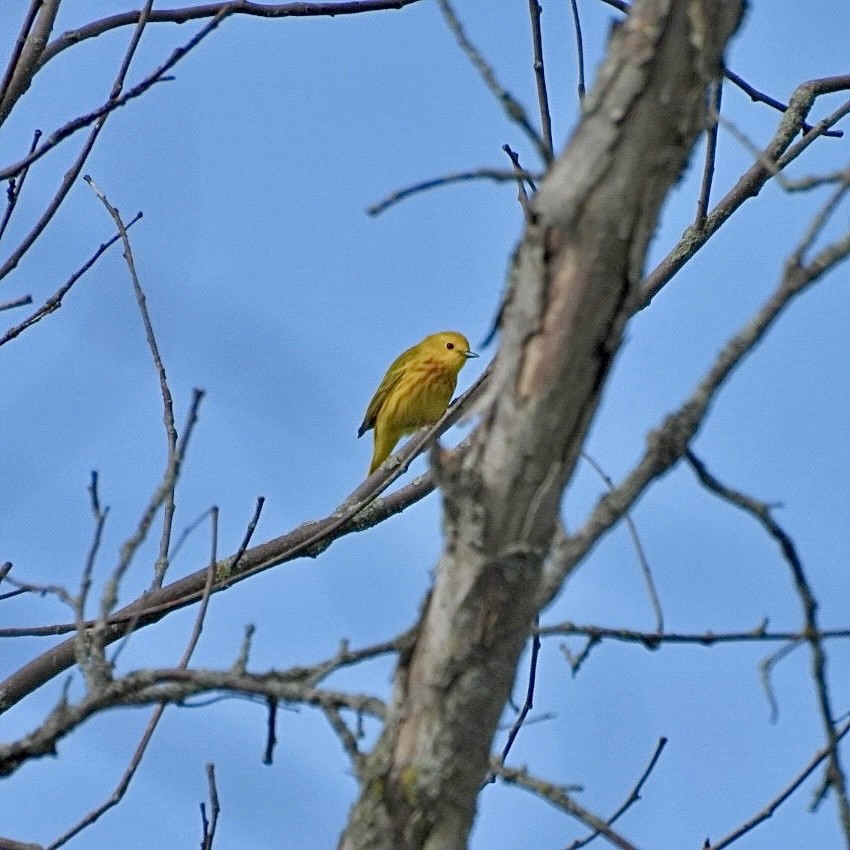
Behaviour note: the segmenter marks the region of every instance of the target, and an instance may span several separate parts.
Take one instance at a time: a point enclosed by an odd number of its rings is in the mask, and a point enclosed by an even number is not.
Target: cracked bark
[[[496,727],[514,679],[517,662],[538,607],[541,570],[557,523],[561,493],[569,478],[635,301],[646,252],[664,197],[680,175],[704,121],[707,86],[721,71],[723,48],[741,19],[741,0],[637,0],[629,19],[618,26],[573,138],[549,172],[532,204],[532,218],[514,255],[509,298],[485,412],[469,451],[460,460],[451,456],[437,472],[444,499],[444,548],[411,651],[400,659],[384,731],[360,770],[361,791],[339,845],[342,850],[460,850],[466,846]]]

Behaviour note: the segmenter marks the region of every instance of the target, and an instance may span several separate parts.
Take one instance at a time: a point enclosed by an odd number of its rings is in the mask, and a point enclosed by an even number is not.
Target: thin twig
[[[6,331],[0,338],[0,347],[14,339],[23,332],[60,308],[62,304],[63,299],[74,285],[97,261],[113,244],[121,239],[120,232],[107,241],[101,244],[88,260],[51,296],[33,313],[22,322]],[[135,217],[126,224],[125,229],[129,229],[143,217],[139,212]]]
[[[201,809],[203,824],[203,834],[201,846],[201,850],[212,850],[220,809],[219,797],[216,785],[214,763],[207,763],[206,768],[210,809],[210,819],[207,821],[204,805],[205,804],[201,803]]]
[[[359,750],[357,739],[351,731],[342,716],[341,712],[335,707],[329,706],[323,708],[323,712],[340,741],[354,768],[355,772],[359,775],[365,757]]]
[[[724,850],[757,826],[772,817],[777,810],[809,777],[818,766],[822,762],[829,757],[831,748],[827,746],[819,751],[790,783],[761,810],[719,841],[715,843],[706,843],[703,850]],[[843,724],[837,731],[835,740],[839,741],[845,737],[850,729],[850,721]]]
[[[779,704],[771,680],[771,673],[773,668],[805,641],[805,634],[801,633],[789,639],[788,643],[761,660],[758,666],[759,678],[766,696],[770,711],[769,720],[773,725],[779,720]],[[819,637],[824,640],[825,634],[820,633]]]
[[[516,152],[506,143],[501,147],[511,161],[514,167],[514,173],[517,186],[517,199],[521,207],[526,223],[531,223],[534,219],[531,203],[526,188],[526,181],[533,194],[537,191],[536,182],[522,169],[518,153]],[[481,343],[482,348],[486,347],[491,343],[501,326],[504,313],[511,296],[511,285],[510,278],[502,294],[497,312],[491,323],[490,329]]]
[[[154,709],[128,766],[111,796],[89,813],[45,850],[55,850],[96,821],[106,812],[120,802],[125,794],[140,765],[149,744],[166,708],[164,701]],[[213,583],[216,561],[216,553],[214,549],[207,572],[207,580],[193,627],[177,669],[186,670],[199,639],[207,612]],[[93,505],[97,500],[93,495]]]
[[[214,506],[207,509],[183,529],[172,547],[171,554],[172,561],[174,560],[182,547],[191,534],[211,515],[213,511],[218,509]]]
[[[265,497],[261,496],[257,498],[254,512],[251,519],[248,524],[239,547],[234,556],[231,563],[231,569],[236,569],[249,545],[257,526],[265,501]]]
[[[272,765],[273,761],[274,749],[277,742],[276,729],[276,725],[278,706],[278,700],[271,697],[267,699],[267,731],[265,751],[261,762],[266,765]]]
[[[119,560],[102,594],[101,601],[101,611],[92,628],[99,633],[99,641],[112,620],[103,611],[110,612],[117,602],[119,586],[136,553],[146,537],[160,506],[173,490],[180,466],[197,423],[199,407],[204,395],[202,390],[194,389],[182,437],[178,444],[176,452],[177,461],[173,465],[170,458],[166,466],[162,480],[146,506],[133,535],[122,545]],[[136,614],[129,620],[122,636],[123,640],[113,658],[113,662],[123,650],[139,622],[141,614]],[[202,580],[199,592],[203,594],[209,572],[205,569],[197,573]]]
[[[615,846],[623,850],[636,850],[634,845],[610,827],[604,820],[576,802],[570,797],[565,788],[530,775],[527,770],[511,768],[500,764],[494,758],[491,762],[491,769],[507,784],[515,785],[528,791],[575,818],[585,825],[594,830]]]
[[[577,2],[577,0],[570,0],[576,38],[578,73],[578,82],[577,86],[579,102],[583,101],[586,92],[585,77],[585,69],[582,32]]]
[[[82,573],[79,590],[74,605],[77,646],[77,661],[86,678],[88,687],[94,689],[111,674],[101,647],[91,644],[87,634],[85,611],[86,604],[91,585],[94,567],[109,509],[101,507],[98,489],[98,473],[93,469],[90,474],[89,492],[91,509],[95,525],[93,537]]]
[[[452,173],[422,181],[400,189],[391,193],[379,201],[367,207],[366,211],[369,216],[377,216],[401,201],[411,196],[434,188],[441,187],[455,183],[484,179],[499,183],[511,181],[517,177],[516,171],[510,171],[492,168],[482,168]],[[521,177],[529,179],[538,179],[539,175],[529,172],[521,171]]]
[[[129,273],[145,332],[146,339],[158,378],[163,406],[163,417],[168,453],[166,478],[170,481],[163,502],[163,525],[158,556],[155,565],[155,573],[152,587],[160,587],[169,563],[169,552],[174,512],[174,497],[181,459],[177,450],[178,437],[174,421],[172,396],[148,309],[144,292],[139,279],[128,235],[119,211],[109,201],[90,176],[86,174],[83,179],[93,190],[115,223],[121,236],[124,249],[123,254]],[[105,617],[114,603],[110,603],[102,612]],[[105,597],[105,604],[111,601]]]
[[[790,105],[773,138],[757,157],[755,162],[707,215],[701,228],[688,227],[679,241],[659,264],[640,282],[640,301],[636,309],[645,309],[657,294],[747,200],[757,196],[765,184],[800,155],[829,128],[850,113],[850,99],[816,124],[808,134],[794,143],[802,122],[819,95],[850,89],[850,74],[836,77],[809,81],[798,86],[791,98]]]
[[[805,632],[787,631],[769,631],[766,619],[753,629],[724,632],[668,632],[660,634],[624,628],[579,624],[568,621],[538,627],[537,632],[542,637],[555,637],[582,636],[596,641],[611,640],[619,642],[638,644],[649,650],[655,650],[664,645],[691,645],[709,648],[717,645],[756,642],[797,642],[805,639]],[[824,629],[817,633],[820,640],[850,639],[850,628],[837,629]]]
[[[17,308],[31,304],[33,300],[31,295],[20,296],[14,299],[0,303],[0,312]]]
[[[708,125],[706,132],[706,147],[701,188],[697,206],[697,212],[694,224],[695,229],[700,229],[705,221],[709,205],[716,159],[719,120],[722,96],[722,79],[716,79],[710,84],[708,98],[709,102]]]
[[[806,256],[843,200],[850,189],[850,168],[843,173],[843,178],[814,217],[794,252],[788,258],[787,265],[792,268],[798,267],[804,263]]]
[[[521,206],[526,222],[532,221],[533,217],[528,194],[525,187],[526,181],[534,194],[537,190],[535,179],[526,172],[522,167],[519,159],[519,155],[507,143],[502,145],[502,148],[511,161],[514,167],[513,173],[517,184],[518,200]],[[489,344],[490,337],[489,336],[483,345]]]
[[[1,241],[19,199],[30,167],[26,166],[20,173],[17,178],[10,178],[7,193],[7,205],[0,227],[0,241]],[[32,154],[42,134],[41,130],[36,129],[34,132],[32,141],[28,153]],[[0,99],[2,99],[2,93],[5,89],[0,89]]]
[[[64,175],[59,188],[36,223],[26,235],[0,268],[0,280],[13,271],[50,222],[80,174],[108,117],[116,107],[131,97],[137,97],[162,78],[166,72],[191,51],[218,26],[223,18],[223,14],[216,17],[182,47],[176,49],[168,60],[151,75],[124,95],[120,95],[124,82],[123,76],[138,42],[135,38],[125,54],[122,69],[114,83],[107,104],[115,104],[105,111],[96,110],[91,129],[77,157]],[[0,170],[0,178],[4,179],[18,173],[30,160],[28,158],[5,169]],[[138,27],[143,27],[146,19],[140,14]],[[36,159],[44,145],[32,154]],[[89,126],[85,122],[80,126]],[[153,0],[148,0],[147,7]]]
[[[554,153],[551,115],[546,83],[542,37],[541,20],[542,8],[538,0],[528,0],[531,26],[533,53],[533,64],[541,122],[542,137],[548,151],[547,165],[554,159]]]
[[[792,573],[796,591],[801,601],[804,618],[806,639],[810,646],[812,658],[812,668],[819,710],[829,751],[827,779],[835,793],[845,840],[850,847],[850,804],[846,791],[846,779],[840,760],[834,715],[826,674],[826,654],[818,635],[817,602],[808,581],[794,541],[784,529],[773,517],[769,505],[725,485],[717,479],[691,450],[687,450],[685,456],[698,479],[708,490],[723,500],[739,508],[757,520],[778,545]]]
[[[609,827],[613,825],[634,803],[640,800],[640,793],[643,786],[652,772],[660,757],[663,750],[667,743],[667,738],[662,736],[658,740],[652,756],[647,766],[623,803],[607,821]],[[578,850],[591,842],[601,833],[595,830],[583,839],[577,840],[568,846],[567,850]]]
[[[655,617],[656,625],[656,632],[660,634],[664,632],[664,624],[663,613],[649,563],[638,534],[636,526],[631,516],[631,512],[626,512],[624,518],[636,553]],[[606,486],[610,492],[614,490],[614,482],[597,461],[582,449],[581,456],[594,470]]]
[[[724,76],[731,82],[746,93],[753,102],[761,102],[783,113],[789,109],[789,106],[765,93],[758,90],[737,74],[727,68],[724,71]],[[824,136],[836,138],[843,138],[843,131],[839,130],[830,130],[823,133]],[[801,123],[801,129],[804,135],[808,133],[814,128],[805,121]]]
[[[504,764],[517,736],[533,706],[538,659],[541,643],[539,635],[534,630],[531,637],[531,651],[529,661],[529,672],[525,699],[508,733],[507,739],[499,758],[499,764]],[[495,775],[491,772],[487,782],[495,782]],[[534,628],[539,627],[539,617],[535,617]]]
[[[274,4],[249,0],[227,0],[227,2],[212,2],[191,6],[153,10],[149,17],[149,23],[173,23],[180,24],[212,17],[224,13],[271,19],[280,19],[308,17],[356,15],[385,10],[398,10],[422,1],[420,0],[333,0],[329,2],[291,2]],[[105,17],[64,32],[47,45],[40,62],[40,68],[64,50],[85,40],[100,37],[103,33],[137,23],[139,10],[129,10]]]
[[[508,118],[520,127],[536,149],[544,163],[548,163],[552,158],[544,140],[530,122],[522,105],[498,81],[493,70],[469,39],[453,8],[448,0],[437,0],[448,26],[460,47],[478,72],[490,92],[499,102]]]

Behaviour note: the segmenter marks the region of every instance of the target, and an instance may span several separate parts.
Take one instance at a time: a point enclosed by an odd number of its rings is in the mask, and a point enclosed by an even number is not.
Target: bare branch
[[[706,842],[704,850],[723,850],[760,824],[769,819],[788,798],[803,784],[820,764],[829,757],[831,749],[829,745],[819,751],[793,780],[761,810],[715,844]],[[850,721],[846,721],[836,732],[836,740],[841,741],[850,729]]]
[[[79,726],[99,713],[121,706],[177,703],[199,694],[220,691],[275,699],[284,702],[308,705],[320,708],[348,708],[354,712],[382,719],[385,711],[384,702],[373,696],[315,688],[293,680],[287,671],[252,674],[229,671],[171,668],[136,671],[105,683],[97,692],[87,694],[75,705],[63,700],[36,729],[20,740],[0,746],[0,776],[8,776],[30,759],[55,753],[58,742]]]
[[[747,94],[753,102],[761,102],[783,113],[787,111],[789,107],[780,101],[758,90],[741,77],[729,69],[725,69],[724,76],[731,82]],[[828,130],[823,133],[824,136],[839,138],[843,137],[843,131]],[[812,130],[812,126],[805,122],[801,124],[802,133],[806,134]]]
[[[30,7],[25,17],[0,86],[0,125],[5,122],[12,108],[19,98],[29,87],[50,35],[59,8],[60,0],[31,0]]]
[[[201,803],[201,808],[203,831],[202,837],[201,850],[212,850],[220,809],[219,798],[216,785],[214,764],[208,763],[206,767],[210,808],[210,821],[207,820],[204,803]]]
[[[532,222],[533,217],[529,197],[525,187],[526,181],[532,193],[536,192],[536,181],[540,178],[531,176],[522,169],[518,154],[506,143],[502,147],[514,166],[514,177],[517,184],[518,200],[522,209],[526,223]],[[501,309],[493,325],[494,329],[484,342],[485,347],[488,344],[500,322]]]
[[[500,104],[508,118],[520,127],[536,149],[543,162],[549,164],[552,160],[552,155],[546,143],[531,123],[522,105],[498,81],[493,70],[481,54],[469,39],[449,0],[437,0],[448,26],[459,45],[479,74],[487,87]]]
[[[82,129],[91,125],[99,119],[105,119],[109,114],[145,93],[157,83],[174,80],[165,74],[219,25],[222,19],[217,17],[184,45],[172,52],[168,59],[140,82],[122,94],[123,76],[116,92],[114,87],[107,101],[93,111],[72,120],[56,130],[38,147],[34,147],[26,157],[0,170],[0,179],[12,178],[23,171],[63,141]]]
[[[349,757],[355,771],[359,774],[363,761],[363,755],[359,749],[357,739],[351,731],[342,716],[338,708],[329,706],[322,709],[330,724],[340,741],[344,750]]]
[[[716,80],[710,85],[709,98],[709,125],[706,130],[706,147],[701,188],[697,206],[697,212],[694,227],[698,230],[702,228],[707,214],[710,198],[715,166],[718,132],[718,119],[720,114],[722,95],[722,80]]]
[[[147,342],[159,382],[163,406],[163,417],[167,446],[167,462],[165,479],[168,483],[163,489],[163,525],[158,556],[156,561],[152,588],[161,587],[169,562],[169,552],[174,512],[174,495],[183,455],[178,453],[178,439],[174,421],[172,396],[148,309],[145,295],[138,276],[127,231],[119,212],[108,200],[89,175],[85,175],[83,179],[88,183],[102,203],[118,228],[124,247],[123,255],[130,275],[134,292],[144,328]],[[104,619],[116,602],[106,593],[103,601],[102,618]]]
[[[267,719],[267,737],[266,746],[262,761],[266,765],[271,765],[273,761],[274,748],[277,742],[276,731],[276,723],[278,707],[278,701],[274,698],[267,698],[267,705],[268,712]]]
[[[122,634],[112,638],[107,637],[108,626],[113,622],[109,614],[117,603],[119,586],[136,553],[146,537],[160,506],[173,494],[179,472],[195,427],[197,423],[199,407],[204,395],[202,391],[195,389],[193,394],[182,437],[179,442],[174,457],[168,457],[162,479],[143,512],[134,534],[122,545],[118,563],[114,569],[102,593],[100,614],[91,627],[97,634],[96,641],[109,643],[118,637],[126,638],[132,634],[139,622],[139,614],[131,616]],[[199,589],[202,598],[207,581],[207,568],[196,573],[200,580]],[[151,598],[150,590],[146,597]]]
[[[585,77],[585,70],[583,40],[577,0],[570,0],[571,9],[576,39],[578,74],[578,82],[577,87],[579,102],[583,101],[586,92]]]
[[[726,632],[667,632],[663,633],[638,631],[631,629],[578,624],[568,621],[539,627],[536,632],[542,637],[567,636],[583,636],[595,641],[612,640],[619,642],[640,644],[649,650],[655,650],[665,644],[693,645],[707,647],[725,644],[755,642],[796,642],[805,640],[806,636],[805,632],[788,631],[768,631],[766,619],[752,629]],[[825,629],[818,632],[817,636],[821,640],[850,638],[850,628],[842,629]]]
[[[517,198],[520,204],[527,225],[533,222],[534,216],[526,187],[526,181],[532,193],[536,193],[537,187],[535,180],[530,178],[522,168],[518,154],[506,143],[502,147],[514,166],[514,173],[517,185]],[[490,329],[481,343],[482,348],[489,346],[501,326],[504,313],[511,296],[511,285],[510,278],[502,294],[497,312],[491,323]]]
[[[667,738],[661,737],[658,741],[652,756],[647,766],[623,803],[607,821],[609,827],[614,823],[635,803],[640,799],[640,793],[643,786],[655,767],[667,742]],[[598,830],[594,831],[584,838],[576,841],[569,845],[567,850],[578,850],[588,844],[601,834]]]
[[[538,658],[541,645],[539,635],[534,631],[531,638],[531,650],[529,662],[528,680],[525,699],[514,722],[509,730],[506,742],[498,759],[499,765],[504,765],[517,736],[533,706],[537,669]],[[495,774],[491,773],[487,781],[491,782],[495,781]],[[539,620],[535,618],[535,629],[539,626]]]
[[[771,673],[773,668],[805,641],[805,634],[800,634],[789,639],[788,643],[761,660],[758,666],[759,678],[766,696],[770,710],[769,719],[771,723],[777,723],[779,716],[779,705],[771,681]],[[824,632],[818,636],[822,639],[827,636]]]
[[[88,260],[51,296],[33,313],[22,322],[6,331],[0,338],[0,347],[14,339],[26,330],[57,310],[62,306],[63,299],[74,285],[97,261],[111,246],[121,238],[120,232],[100,245]],[[139,212],[133,219],[126,224],[125,229],[129,229],[143,217]]]
[[[638,309],[647,307],[652,299],[699,250],[745,201],[756,196],[768,181],[797,157],[815,140],[850,112],[850,100],[820,122],[802,139],[792,144],[817,97],[823,94],[850,89],[850,75],[808,81],[798,86],[791,98],[789,106],[773,138],[757,159],[705,218],[700,228],[690,227],[686,229],[681,239],[667,255],[641,282],[641,302]]]
[[[56,850],[96,821],[123,799],[139,767],[155,731],[164,713],[166,705],[162,703],[154,709],[128,766],[115,789],[108,799],[92,810],[49,846],[45,850]],[[206,615],[213,583],[216,558],[215,549],[213,549],[204,592],[187,645],[177,668],[185,670],[197,645]],[[96,493],[96,479],[93,478],[93,509],[99,511]],[[90,688],[90,692],[95,692],[106,683],[106,679],[100,679],[95,688]],[[84,634],[81,628],[79,633]]]
[[[17,247],[0,267],[0,280],[13,271],[50,222],[80,174],[108,117],[114,109],[111,108],[98,114],[77,157],[63,177],[59,188],[38,220]],[[218,26],[222,18],[216,17],[182,47],[174,51],[169,59],[149,79],[148,88],[171,67],[193,49]],[[139,13],[137,29],[124,57],[121,69],[113,84],[107,104],[120,105],[120,93],[123,88],[125,76],[146,21],[144,14]],[[11,176],[27,164],[28,158],[14,165],[10,173],[8,168],[0,171],[3,178]],[[126,96],[137,90],[138,86],[128,91]],[[38,156],[44,145],[32,154]],[[153,0],[147,0],[147,9]]]
[[[295,17],[310,17],[355,15],[376,11],[400,10],[421,0],[343,0],[339,2],[296,2],[268,4],[243,0],[228,0],[228,2],[216,2],[178,8],[152,10],[149,16],[149,23],[186,23],[191,21],[233,14],[272,19]],[[87,39],[94,38],[114,29],[136,24],[140,14],[138,10],[130,10],[99,19],[64,33],[49,43],[43,53],[40,65],[42,66],[64,50]]]
[[[663,633],[664,629],[663,613],[657,591],[649,564],[638,534],[637,529],[629,511],[624,517],[638,560],[656,620],[656,629],[657,633]],[[615,488],[612,479],[588,452],[582,451],[581,456],[594,470],[600,477],[610,492]]]
[[[787,264],[779,286],[749,323],[730,339],[721,351],[712,367],[685,403],[648,436],[646,451],[638,464],[620,485],[600,499],[584,526],[576,533],[560,540],[554,545],[541,590],[545,600],[552,599],[564,579],[597,541],[621,519],[652,481],[663,475],[683,457],[690,441],[696,434],[714,398],[735,369],[762,339],[779,316],[796,297],[819,280],[850,254],[850,232],[823,248],[805,265]]]
[[[804,635],[811,648],[813,674],[819,710],[829,750],[827,780],[836,794],[841,823],[846,842],[850,845],[850,802],[847,797],[845,774],[841,766],[835,722],[826,674],[826,655],[820,639],[817,618],[817,603],[808,581],[795,544],[791,537],[773,517],[767,504],[722,484],[689,449],[685,456],[699,480],[709,491],[755,518],[779,546],[783,556],[790,568],[797,593],[802,603],[805,626]]]
[[[533,51],[533,65],[541,120],[542,138],[549,153],[548,163],[553,159],[554,153],[550,107],[546,83],[542,38],[541,19],[542,8],[538,0],[528,0],[531,26]]]
[[[30,167],[26,166],[20,173],[17,179],[13,178],[9,178],[9,185],[7,191],[7,205],[0,227],[0,239],[1,241],[16,206],[21,193]],[[40,130],[35,130],[28,154],[32,154],[42,134]]]
[[[610,827],[605,820],[574,801],[563,787],[532,776],[524,769],[510,768],[499,764],[497,760],[493,760],[492,769],[506,784],[515,785],[528,791],[575,818],[604,838],[611,844],[621,850],[638,850],[633,844]]]
[[[0,303],[0,312],[7,310],[14,309],[31,304],[33,300],[31,295],[25,295],[14,299]]]
[[[366,212],[371,216],[378,216],[389,208],[411,196],[435,188],[447,186],[455,183],[486,179],[498,183],[513,181],[518,177],[517,172],[491,168],[482,168],[473,170],[450,173],[443,176],[422,181],[394,191],[379,201],[367,207]],[[526,179],[534,180],[539,179],[540,175],[520,170],[520,176]]]

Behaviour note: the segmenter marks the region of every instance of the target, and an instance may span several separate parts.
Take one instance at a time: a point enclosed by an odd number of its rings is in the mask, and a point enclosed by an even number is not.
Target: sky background
[[[254,543],[330,513],[364,477],[372,440],[355,438],[366,404],[392,358],[430,332],[456,328],[478,347],[492,321],[522,224],[514,186],[475,182],[423,192],[373,219],[365,208],[397,188],[451,171],[508,165],[500,146],[508,142],[532,170],[540,163],[453,41],[435,3],[428,0],[398,12],[312,20],[229,19],[160,85],[111,116],[85,169],[126,217],[145,212],[130,237],[181,424],[196,386],[207,391],[177,495],[177,533],[215,503],[220,509],[220,553],[235,551],[259,494],[267,500]],[[554,782],[584,786],[576,800],[603,816],[616,809],[640,775],[661,735],[670,740],[639,801],[618,826],[640,848],[699,848],[707,836],[716,841],[767,804],[823,745],[807,649],[797,648],[772,675],[781,714],[773,725],[757,665],[776,645],[660,649],[605,643],[573,678],[558,646],[580,650],[581,640],[554,638],[541,651],[534,715],[552,717],[524,727],[508,760]],[[12,560],[17,579],[76,588],[93,529],[86,489],[91,469],[99,471],[101,499],[110,509],[96,575],[107,578],[160,478],[166,461],[160,394],[125,265],[116,246],[73,289],[62,309],[0,351],[3,408],[0,464],[0,561]],[[717,398],[694,449],[725,483],[783,507],[776,515],[797,542],[825,627],[850,626],[848,266],[842,267],[792,306]],[[69,846],[186,848],[200,842],[199,802],[206,800],[205,762],[215,762],[222,810],[216,847],[332,848],[357,790],[346,757],[321,713],[281,709],[274,765],[264,767],[265,708],[233,698],[204,708],[168,710],[125,800]],[[585,448],[617,482],[637,463],[648,432],[690,394],[724,342],[745,323],[776,285],[785,260],[829,191],[790,195],[771,185],[745,207],[631,324]],[[213,598],[194,665],[228,667],[237,655],[245,624],[256,624],[250,668],[259,672],[332,656],[342,637],[359,646],[395,636],[415,620],[441,546],[439,496],[435,494],[368,533],[345,537],[317,559],[285,564]],[[774,629],[798,629],[803,619],[787,566],[756,523],[702,491],[681,467],[650,488],[633,513],[671,631],[752,629],[766,617]],[[130,710],[99,716],[59,745],[59,758],[29,763],[3,782],[0,835],[47,844],[110,794],[131,756],[150,710]],[[756,86],[783,100],[804,80],[847,72],[850,4],[814,0],[806,4],[754,2],[728,54],[728,66]],[[0,134],[0,163],[20,159],[36,127],[47,132],[104,102],[133,30],[124,28],[66,51],[44,68]],[[652,630],[655,620],[625,527],[604,538],[542,619]],[[93,192],[80,180],[37,246],[2,284],[1,301],[29,293],[41,304],[114,230]],[[495,785],[482,791],[472,848],[561,848],[585,834],[584,827],[523,792]],[[537,116],[526,3],[465,3],[456,10],[503,84]],[[842,839],[831,797],[812,815],[807,810],[819,771],[772,818],[736,845],[743,850],[839,847]],[[574,38],[567,3],[544,2],[544,39],[557,150],[562,150],[578,116]],[[34,166],[0,253],[3,261],[43,209],[82,142],[76,135]],[[195,615],[186,610],[133,637],[121,655],[120,670],[177,664]],[[703,145],[664,208],[647,267],[659,262],[694,216]],[[201,25],[149,25],[127,80],[142,80]],[[760,146],[772,136],[780,115],[727,84],[723,113]],[[0,741],[28,733],[59,699],[62,676],[2,716]],[[582,0],[581,10],[590,85],[617,12],[598,1]],[[53,599],[22,597],[2,603],[0,624],[24,626],[69,620],[69,612]],[[820,139],[789,172],[795,178],[848,166],[848,139]],[[563,502],[567,526],[578,527],[603,490],[593,471],[581,464]],[[388,658],[332,678],[330,684],[387,697],[393,663]],[[715,201],[753,160],[728,132],[720,132]],[[831,642],[828,668],[837,715],[850,709],[850,646]],[[64,4],[55,34],[128,7],[111,0]],[[148,586],[160,533],[157,525],[122,586],[123,602]],[[171,580],[200,568],[209,557],[208,531],[192,535],[171,567]],[[4,676],[54,642],[24,637],[3,643]],[[28,2],[5,0],[0,43],[7,56]],[[468,387],[496,350],[493,345],[461,372],[459,390]],[[817,120],[841,103],[841,95],[817,102]],[[828,232],[834,237],[850,224],[846,205]],[[26,314],[4,312],[0,332]]]

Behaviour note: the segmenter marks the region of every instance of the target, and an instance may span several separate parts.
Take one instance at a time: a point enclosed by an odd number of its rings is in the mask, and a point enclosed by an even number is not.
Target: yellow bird
[[[458,332],[446,331],[430,335],[400,355],[389,368],[369,404],[363,421],[358,431],[358,439],[368,430],[374,428],[374,451],[369,471],[370,475],[387,458],[401,437],[412,433],[423,426],[435,423],[446,410],[456,387],[458,373],[468,359],[478,357],[470,348],[468,340]]]

